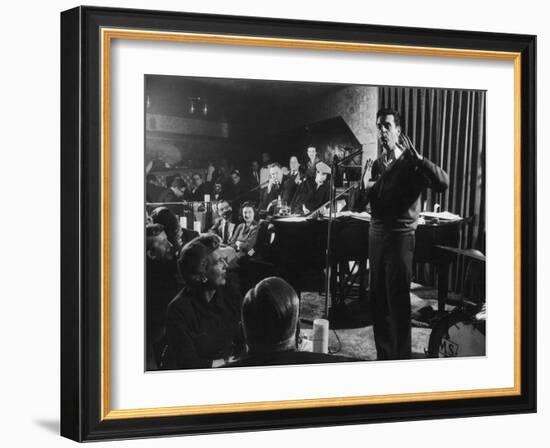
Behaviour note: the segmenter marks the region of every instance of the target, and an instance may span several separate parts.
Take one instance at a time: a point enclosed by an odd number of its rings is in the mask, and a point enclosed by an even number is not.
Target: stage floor
[[[347,317],[338,322],[331,322],[331,329],[329,339],[329,352],[365,360],[376,360],[376,352],[373,333],[372,321],[369,310],[368,303],[361,304],[358,299],[346,300]],[[301,334],[304,339],[304,348],[311,338],[311,320],[323,317],[325,303],[324,295],[314,292],[303,292],[301,296],[301,307],[300,311],[301,323]],[[412,316],[417,316],[419,311],[428,306],[437,311],[437,290],[413,283],[411,287],[411,296]],[[428,343],[431,331],[428,325],[419,320],[412,319],[412,358],[426,358],[425,351],[428,347]],[[459,296],[449,293],[449,302],[457,301]],[[446,305],[446,310],[453,310],[453,305]]]

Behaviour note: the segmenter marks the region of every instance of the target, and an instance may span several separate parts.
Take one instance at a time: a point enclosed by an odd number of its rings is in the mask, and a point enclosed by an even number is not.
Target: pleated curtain
[[[445,193],[435,193],[427,189],[422,198],[428,210],[432,210],[436,203],[440,204],[442,212],[446,210],[472,220],[461,230],[460,247],[477,249],[485,253],[485,200],[486,102],[486,92],[468,90],[392,87],[380,87],[379,92],[379,108],[394,108],[402,115],[402,129],[412,140],[417,148],[424,156],[444,169],[450,177],[450,186]],[[454,264],[451,274],[451,287],[455,290],[460,289],[461,266]],[[417,269],[418,279],[434,284],[434,274],[429,268]]]

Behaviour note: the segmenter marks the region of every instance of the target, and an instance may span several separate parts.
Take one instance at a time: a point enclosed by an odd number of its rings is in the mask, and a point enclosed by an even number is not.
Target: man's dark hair
[[[400,127],[401,125],[401,117],[398,111],[392,108],[382,108],[384,109],[380,109],[377,113],[377,119],[381,117],[383,117],[391,115],[394,117],[394,121],[395,125]]]
[[[185,182],[180,175],[176,174],[175,175],[167,176],[166,179],[166,185],[169,189],[170,188],[172,187],[175,181],[177,182],[176,187],[180,188],[185,186]]]
[[[160,224],[154,223],[150,224],[146,224],[146,248],[148,252],[154,245],[155,241],[155,240],[163,231],[164,233],[164,228],[165,227]]]
[[[178,260],[178,266],[182,277],[188,284],[201,284],[201,279],[205,276],[208,269],[208,259],[209,255],[219,248],[221,241],[220,237],[214,234],[203,234],[195,238],[186,244],[181,251]]]
[[[151,223],[153,224],[147,224],[146,227],[146,237],[148,238],[152,238],[157,236],[161,234],[164,230],[164,226],[160,224],[156,223]]]
[[[299,299],[294,289],[284,279],[277,277],[268,277],[260,282],[246,294],[242,306],[242,317],[246,341],[251,351],[274,351],[287,349],[295,345],[296,328],[298,319]]]
[[[163,206],[153,210],[150,215],[154,224],[161,224],[166,233],[168,239],[173,246],[174,246],[178,252],[182,245],[181,239],[182,231],[178,218],[171,210]]]

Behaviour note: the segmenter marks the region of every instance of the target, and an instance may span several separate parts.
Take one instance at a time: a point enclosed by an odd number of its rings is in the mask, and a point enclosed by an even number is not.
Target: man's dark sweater
[[[449,186],[449,180],[447,174],[440,168],[425,158],[420,160],[404,152],[400,157],[388,165],[384,163],[384,153],[373,163],[371,180],[376,182],[367,191],[367,200],[371,205],[371,232],[383,232],[388,231],[404,233],[413,233],[417,226],[420,209],[420,195],[427,186],[437,192],[442,192]]]

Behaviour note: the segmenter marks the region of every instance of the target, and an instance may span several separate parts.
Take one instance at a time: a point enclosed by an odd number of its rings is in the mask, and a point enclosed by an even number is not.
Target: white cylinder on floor
[[[329,321],[325,319],[315,319],[313,322],[313,352],[320,353],[328,353],[329,326]]]

